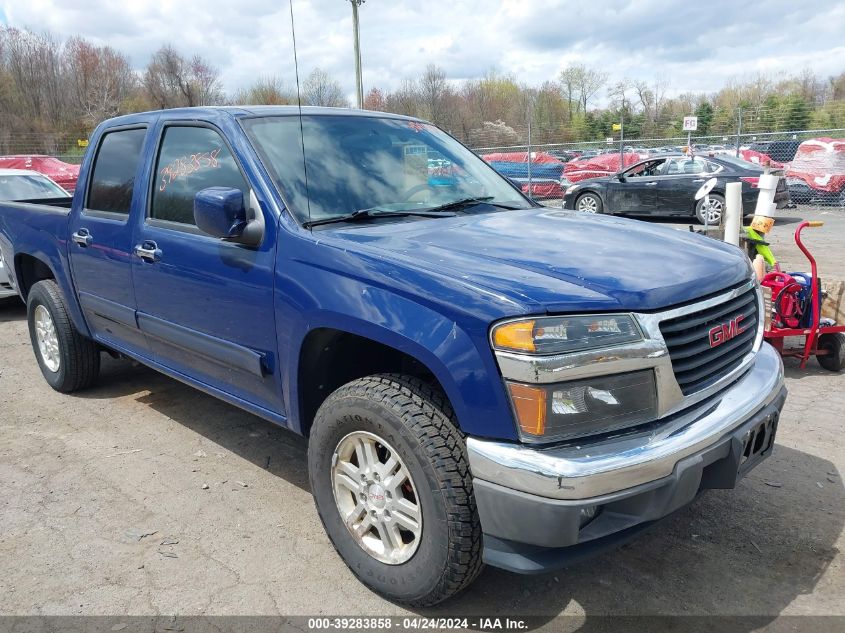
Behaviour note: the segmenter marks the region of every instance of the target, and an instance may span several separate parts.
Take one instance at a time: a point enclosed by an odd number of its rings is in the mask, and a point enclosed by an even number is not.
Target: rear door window
[[[85,207],[89,210],[128,215],[130,209],[136,176],[141,158],[143,144],[146,133],[146,127],[109,132],[103,136],[94,162],[87,199]]]
[[[194,198],[197,192],[208,187],[227,187],[240,189],[244,195],[244,201],[248,200],[249,187],[234,157],[218,132],[208,127],[169,126],[165,129],[157,159],[150,211],[150,218],[195,226],[193,210]]]

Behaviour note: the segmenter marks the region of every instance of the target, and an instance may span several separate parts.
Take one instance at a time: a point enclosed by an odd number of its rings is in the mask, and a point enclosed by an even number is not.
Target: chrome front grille
[[[717,382],[740,365],[747,354],[753,350],[758,330],[758,301],[756,292],[753,287],[738,296],[709,307],[660,322],[660,330],[668,349],[675,378],[682,393],[686,396],[700,391]]]

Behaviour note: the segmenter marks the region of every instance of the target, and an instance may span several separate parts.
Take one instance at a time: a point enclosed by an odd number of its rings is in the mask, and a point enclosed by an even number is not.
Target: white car
[[[35,171],[15,169],[0,169],[0,200],[17,200],[36,201],[42,199],[69,198],[70,194],[48,177]],[[16,296],[17,292],[12,285],[8,276],[2,252],[0,252],[0,299]]]

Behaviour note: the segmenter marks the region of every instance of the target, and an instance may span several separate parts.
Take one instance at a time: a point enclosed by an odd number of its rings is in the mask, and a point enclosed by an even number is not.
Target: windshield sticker
[[[159,192],[165,191],[167,187],[178,179],[186,177],[199,171],[205,169],[215,169],[221,167],[218,158],[221,148],[217,148],[207,152],[200,152],[187,156],[183,156],[174,160],[160,170],[160,179]]]

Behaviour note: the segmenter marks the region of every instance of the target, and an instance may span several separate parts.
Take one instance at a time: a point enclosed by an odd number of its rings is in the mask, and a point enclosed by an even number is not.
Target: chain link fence
[[[68,163],[79,164],[81,161],[87,146],[87,138],[81,135],[54,133],[24,132],[4,131],[0,129],[0,155],[49,155]]]

